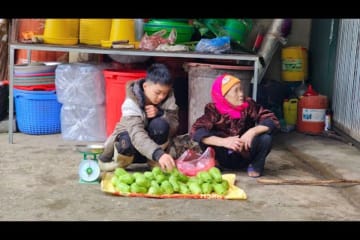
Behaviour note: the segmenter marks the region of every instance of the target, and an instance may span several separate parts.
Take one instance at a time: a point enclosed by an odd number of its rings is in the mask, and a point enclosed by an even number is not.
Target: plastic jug
[[[297,110],[298,100],[297,98],[293,98],[291,99],[285,99],[283,103],[283,106],[284,118],[287,125],[295,125],[297,121]]]

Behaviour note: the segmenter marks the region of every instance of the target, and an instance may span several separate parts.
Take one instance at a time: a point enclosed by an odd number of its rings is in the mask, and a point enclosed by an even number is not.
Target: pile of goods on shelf
[[[234,51],[241,51],[251,53],[255,53],[259,50],[264,33],[264,26],[259,26],[251,19],[245,19],[226,18],[222,19],[46,19],[42,31],[38,29],[24,31],[20,33],[22,42],[42,42],[46,44],[71,45],[82,44],[98,46],[105,48],[136,49],[156,51],[191,51],[211,53],[226,53]],[[256,39],[252,40],[254,47],[247,46],[250,35],[255,31],[260,34]],[[204,40],[207,47],[204,47]]]

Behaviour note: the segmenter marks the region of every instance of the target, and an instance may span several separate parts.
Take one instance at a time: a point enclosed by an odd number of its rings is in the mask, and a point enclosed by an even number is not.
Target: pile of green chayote
[[[115,171],[111,181],[116,190],[122,193],[140,193],[156,195],[180,193],[181,194],[206,194],[215,193],[221,195],[225,195],[229,189],[229,185],[228,181],[224,180],[219,169],[215,167],[212,168],[207,171],[198,172],[196,176],[189,177],[181,173],[178,169],[174,169],[170,172],[163,172],[159,167],[155,167],[150,171],[146,171],[143,173],[138,172],[130,173],[123,168],[117,168]]]

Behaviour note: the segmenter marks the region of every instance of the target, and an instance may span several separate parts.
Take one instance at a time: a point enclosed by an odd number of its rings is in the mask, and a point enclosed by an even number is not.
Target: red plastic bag
[[[140,48],[143,50],[154,50],[161,44],[174,44],[177,38],[176,29],[173,28],[170,33],[168,37],[169,38],[164,38],[164,36],[167,32],[167,30],[165,29],[159,31],[154,33],[150,36],[147,35],[147,33],[144,34],[141,40],[140,44]]]
[[[177,167],[180,172],[188,176],[195,176],[198,172],[202,171],[206,171],[215,166],[215,152],[213,148],[209,147],[201,154],[200,154],[191,149],[186,150],[175,162]]]

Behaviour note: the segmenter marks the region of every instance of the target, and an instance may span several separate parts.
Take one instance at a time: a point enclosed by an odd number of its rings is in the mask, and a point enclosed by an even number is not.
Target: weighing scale
[[[98,164],[98,158],[97,160],[98,155],[102,153],[104,149],[104,145],[76,145],[77,150],[83,154],[83,158],[80,163],[78,173],[80,178],[79,181],[81,183],[99,183],[100,177],[100,168]]]

